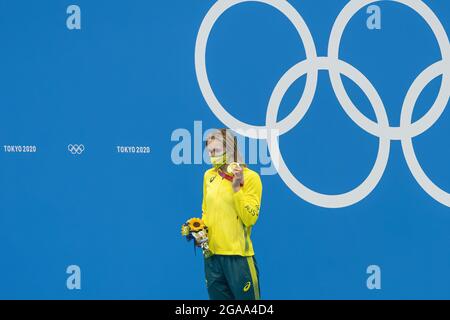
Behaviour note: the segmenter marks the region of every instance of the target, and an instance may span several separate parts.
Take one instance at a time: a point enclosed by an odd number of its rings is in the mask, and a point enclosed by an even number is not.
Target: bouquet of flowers
[[[187,241],[195,240],[194,244],[202,248],[202,252],[206,259],[212,255],[209,249],[208,242],[208,228],[200,218],[191,218],[182,225],[181,232],[182,236],[186,236]]]

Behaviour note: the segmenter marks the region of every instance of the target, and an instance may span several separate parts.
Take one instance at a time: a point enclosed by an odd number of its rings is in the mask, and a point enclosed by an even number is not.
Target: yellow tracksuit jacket
[[[213,254],[227,255],[254,256],[253,244],[250,238],[252,227],[256,222],[259,216],[262,191],[262,185],[260,177],[256,172],[246,167],[243,168],[244,184],[238,192],[234,192],[230,181],[221,177],[216,169],[212,168],[206,171],[204,175],[203,187],[202,218],[208,228],[209,247]]]

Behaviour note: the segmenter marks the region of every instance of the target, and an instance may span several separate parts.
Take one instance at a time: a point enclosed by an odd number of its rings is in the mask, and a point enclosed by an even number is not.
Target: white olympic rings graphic
[[[73,154],[80,154],[84,152],[85,148],[83,144],[77,145],[79,144],[69,144],[68,147],[69,152],[71,152]]]
[[[354,14],[366,5],[384,0],[350,0],[337,17],[332,29],[328,46],[328,56],[324,57],[317,56],[314,40],[305,22],[297,10],[285,0],[219,0],[210,9],[202,21],[197,37],[195,49],[195,69],[199,85],[206,102],[215,115],[229,128],[249,138],[267,139],[268,145],[272,160],[281,178],[290,189],[304,200],[318,206],[329,208],[339,208],[353,205],[368,196],[380,181],[388,162],[391,140],[400,140],[407,164],[412,174],[420,186],[433,198],[445,206],[450,207],[450,194],[440,188],[429,179],[417,160],[412,142],[412,138],[421,134],[430,128],[440,117],[448,103],[450,91],[450,44],[444,27],[431,9],[421,0],[391,0],[407,6],[417,12],[428,24],[435,36],[439,46],[442,59],[423,70],[413,82],[406,95],[402,106],[399,127],[390,126],[384,103],[376,90],[368,79],[356,68],[339,59],[339,48],[344,29]],[[266,124],[262,126],[255,126],[240,121],[227,112],[216,97],[210,84],[206,68],[206,49],[209,36],[213,26],[220,16],[231,7],[244,2],[257,2],[267,4],[277,9],[291,21],[303,42],[306,54],[306,60],[297,63],[284,74],[276,85],[269,100],[266,116]],[[369,175],[359,186],[348,192],[336,195],[323,194],[309,189],[294,177],[286,165],[280,152],[278,137],[289,131],[301,121],[311,105],[316,89],[319,70],[328,70],[332,86],[340,104],[347,115],[362,129],[379,139],[379,148],[375,163]],[[369,100],[374,110],[377,122],[372,121],[359,111],[347,94],[341,78],[342,73],[361,88]],[[413,111],[420,94],[431,81],[442,75],[442,81],[436,100],[426,114],[412,124]],[[278,110],[285,93],[294,82],[306,73],[306,82],[304,92],[295,108],[284,119],[277,121]]]

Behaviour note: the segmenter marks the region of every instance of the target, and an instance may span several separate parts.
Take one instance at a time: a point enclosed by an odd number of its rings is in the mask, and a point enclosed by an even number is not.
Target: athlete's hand
[[[194,240],[196,248],[197,247],[201,247],[201,243],[199,243],[195,238]]]
[[[237,167],[233,169],[233,173],[234,175],[232,185],[234,192],[238,192],[243,184],[244,184],[243,170],[242,167]]]

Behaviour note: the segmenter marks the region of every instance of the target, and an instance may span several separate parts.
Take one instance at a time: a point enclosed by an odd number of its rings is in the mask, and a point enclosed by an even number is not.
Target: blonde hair
[[[209,146],[207,144],[213,140],[218,140],[222,142],[224,147],[224,151],[226,152],[226,156],[227,160],[226,163],[228,164],[232,162],[238,162],[241,166],[246,166],[243,160],[237,144],[237,139],[230,129],[224,128],[219,129],[215,129],[206,137],[205,146]]]

